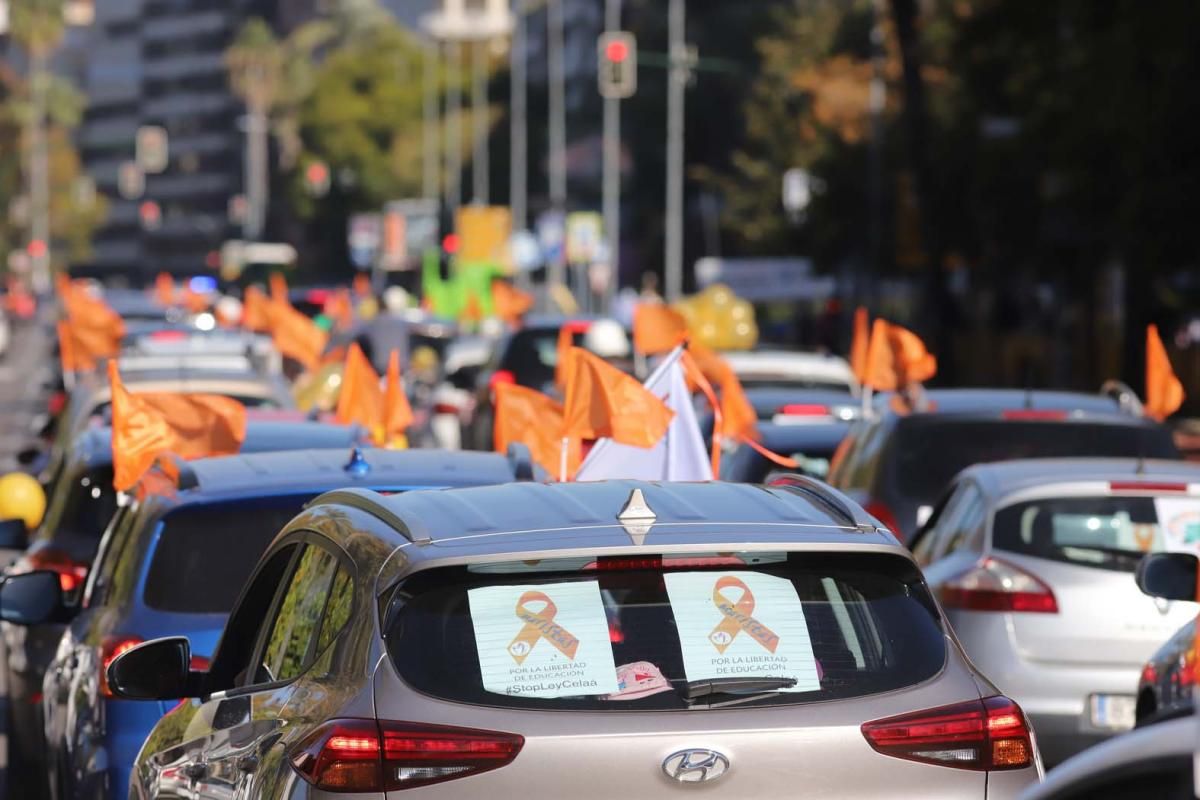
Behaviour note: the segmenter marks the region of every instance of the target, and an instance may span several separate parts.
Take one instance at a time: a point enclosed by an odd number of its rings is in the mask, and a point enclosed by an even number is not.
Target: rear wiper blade
[[[685,696],[687,700],[693,700],[714,695],[762,692],[769,692],[794,687],[797,682],[795,678],[781,677],[732,677],[692,681],[687,684]]]

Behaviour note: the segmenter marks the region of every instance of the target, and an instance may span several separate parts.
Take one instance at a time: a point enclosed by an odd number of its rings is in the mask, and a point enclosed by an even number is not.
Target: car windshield
[[[888,555],[801,554],[778,552],[594,559],[589,557],[437,569],[418,573],[400,585],[385,623],[387,647],[402,678],[418,690],[447,700],[491,706],[551,710],[671,710],[702,706],[791,704],[856,697],[911,686],[933,677],[945,663],[944,632],[918,571],[907,560]]]
[[[153,554],[143,593],[145,605],[161,611],[189,613],[229,613],[258,560],[274,537],[311,496],[306,494],[277,497],[258,497],[244,501],[181,507],[167,514]]]
[[[1200,498],[1177,496],[1155,497],[1079,497],[1038,500],[1015,504],[998,511],[994,523],[993,546],[998,549],[1063,562],[1132,573],[1145,552],[1193,550],[1200,544]]]
[[[1137,457],[1175,459],[1180,457],[1166,428],[1147,425],[1093,423],[1078,421],[1061,422],[954,419],[933,415],[902,420],[891,450],[895,455],[893,473],[899,491],[915,500],[926,502],[935,500],[958,472],[973,464],[1029,458],[1078,457]]]

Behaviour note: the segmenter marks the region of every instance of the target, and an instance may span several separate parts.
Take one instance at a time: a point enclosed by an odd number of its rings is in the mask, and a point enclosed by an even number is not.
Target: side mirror
[[[1193,554],[1160,552],[1148,554],[1140,561],[1136,571],[1136,583],[1144,594],[1169,600],[1192,601],[1197,599],[1198,558]]]
[[[195,695],[195,682],[190,667],[191,658],[190,643],[186,637],[168,637],[149,641],[134,647],[115,658],[107,669],[107,683],[115,696],[137,700],[173,700]]]
[[[0,619],[16,625],[29,626],[45,623],[56,617],[63,610],[63,598],[59,575],[52,571],[44,570],[12,575],[0,583]]]
[[[17,518],[0,520],[0,550],[22,550],[27,546],[28,534],[25,520]]]

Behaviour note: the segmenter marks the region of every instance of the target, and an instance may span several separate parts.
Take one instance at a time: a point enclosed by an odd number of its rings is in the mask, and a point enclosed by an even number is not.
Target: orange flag
[[[500,383],[495,388],[494,447],[497,452],[506,453],[510,443],[521,442],[529,447],[533,461],[553,475],[559,475],[561,457],[563,408],[561,404],[537,391],[514,384]],[[574,474],[581,462],[581,444],[578,439],[570,443],[568,457],[568,474]]]
[[[244,291],[242,323],[243,327],[254,332],[265,332],[270,330],[269,300],[263,290],[255,285],[251,285]]]
[[[120,344],[125,332],[124,322],[107,304],[103,299],[95,297],[79,285],[65,279],[59,282],[66,316],[66,333],[70,341],[68,347],[77,371],[94,369],[96,360],[116,357],[120,350]]]
[[[515,327],[520,324],[521,318],[534,307],[534,298],[528,293],[518,289],[508,282],[501,280],[493,280],[492,285],[492,292],[493,306],[496,316]]]
[[[96,365],[94,360],[89,353],[83,352],[76,343],[74,334],[69,323],[61,319],[57,324],[57,328],[61,366],[64,373],[84,372],[94,370]]]
[[[757,427],[757,413],[747,397],[738,377],[726,360],[716,353],[698,342],[693,341],[688,344],[688,351],[704,377],[720,390],[720,408],[722,420],[721,434],[726,438],[757,440],[760,436]]]
[[[567,380],[563,417],[562,437],[584,439],[612,438],[617,443],[646,448],[653,447],[665,434],[674,414],[663,402],[635,379],[582,348],[573,347],[568,351]]]
[[[173,452],[186,459],[237,453],[245,437],[246,421],[244,406],[231,398],[209,395],[153,394],[131,394],[122,384],[115,361],[110,361],[108,367],[112,400],[112,444],[115,488],[120,491],[130,490],[162,454]]]
[[[386,447],[407,447],[406,431],[413,421],[413,413],[400,376],[399,355],[398,350],[392,350],[389,358],[383,403],[382,438],[381,444]]]
[[[156,300],[160,305],[167,306],[173,305],[175,301],[175,286],[172,278],[167,272],[161,272],[156,275],[154,291]]]
[[[352,326],[354,318],[353,304],[349,289],[343,287],[331,294],[324,304],[323,313],[333,321],[336,330],[344,330]]]
[[[569,322],[560,327],[557,340],[556,350],[555,383],[560,391],[565,391],[567,376],[567,364],[569,352],[574,345],[574,334],[578,332],[579,325]]]
[[[291,358],[303,365],[306,369],[314,370],[319,366],[321,357],[328,341],[328,335],[311,320],[293,308],[286,300],[282,303],[273,301],[268,305],[268,316],[271,334],[276,347],[284,356]]]
[[[937,373],[937,363],[935,357],[928,353],[921,339],[909,330],[877,318],[873,325],[869,344],[864,384],[878,391],[895,391],[930,379]]]
[[[688,331],[686,319],[678,312],[665,305],[656,303],[642,303],[635,306],[633,318],[634,347],[638,352],[648,355],[656,355],[670,352],[686,338]]]
[[[209,298],[202,294],[197,292],[189,286],[184,289],[182,300],[183,305],[191,314],[199,314],[207,310],[210,304]]]
[[[479,300],[474,292],[469,292],[464,309],[461,315],[461,319],[466,322],[477,323],[483,319],[484,314]]]
[[[1161,422],[1176,411],[1182,404],[1185,397],[1183,386],[1173,370],[1168,355],[1161,339],[1156,325],[1152,324],[1147,327],[1146,338],[1145,415]]]
[[[377,432],[383,417],[384,396],[379,377],[357,343],[352,343],[347,352],[335,414],[336,421],[341,424],[357,423],[365,427],[378,440]]]
[[[290,305],[287,282],[282,273],[276,272],[272,272],[269,276],[269,287],[271,300],[276,303],[286,303]]]
[[[867,309],[862,306],[858,306],[854,313],[852,338],[849,359],[852,372],[860,384],[865,380],[866,374],[870,333],[870,327]]]

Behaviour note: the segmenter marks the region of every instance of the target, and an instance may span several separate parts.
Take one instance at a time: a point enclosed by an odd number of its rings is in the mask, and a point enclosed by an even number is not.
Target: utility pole
[[[488,205],[490,192],[489,181],[490,165],[489,161],[487,79],[487,72],[486,68],[488,43],[487,38],[468,43],[472,58],[472,110],[474,126],[474,145],[472,169],[473,187],[473,204]]]
[[[667,168],[664,268],[665,272],[665,299],[669,302],[677,301],[682,297],[683,279],[683,224],[684,202],[683,190],[684,150],[684,95],[690,76],[692,56],[685,42],[685,0],[669,0],[669,55],[670,63],[668,84]]]
[[[247,209],[243,230],[244,239],[248,241],[258,241],[263,234],[269,190],[267,173],[268,165],[268,126],[264,108],[257,102],[252,101],[248,106],[246,121],[247,146],[245,164],[245,177]]]
[[[513,32],[510,47],[510,91],[511,99],[510,122],[510,208],[513,231],[523,231],[528,228],[527,189],[528,126],[526,60],[526,0],[515,0]],[[530,282],[528,273],[523,270],[517,272],[517,283],[521,288],[528,289]]]
[[[869,86],[868,107],[870,118],[868,153],[868,200],[869,204],[868,251],[865,267],[854,283],[855,305],[869,305],[872,298],[876,278],[880,274],[882,258],[883,200],[883,163],[884,133],[883,116],[886,100],[886,86],[884,72],[886,61],[884,24],[887,14],[887,0],[873,0],[873,22],[870,36],[872,53],[872,78]]]
[[[30,245],[31,275],[34,292],[47,293],[51,287],[50,272],[51,257],[48,146],[46,132],[46,108],[47,58],[41,47],[32,48],[30,59],[30,77],[33,117],[30,130],[30,158],[29,181],[30,215]]]
[[[548,0],[547,11],[548,41],[549,121],[549,192],[552,211],[565,215],[567,198],[565,108],[564,27],[562,0]],[[565,250],[564,254],[550,265],[549,278],[552,284],[566,285]]]
[[[609,283],[599,300],[601,312],[606,312],[611,308],[612,300],[620,277],[619,264],[620,240],[620,191],[621,187],[620,156],[621,145],[620,132],[620,101],[618,97],[611,96],[604,99],[603,116],[603,169],[602,202],[604,231],[607,245],[610,274]],[[606,0],[605,17],[605,30],[610,34],[621,28],[621,0]]]
[[[447,95],[447,137],[446,168],[448,173],[447,200],[452,220],[462,202],[461,171],[462,167],[461,62],[461,43],[450,39],[447,43],[447,57],[449,77]]]
[[[427,199],[435,199],[440,195],[439,186],[438,128],[439,123],[437,87],[438,49],[436,42],[430,39],[426,39],[423,46],[424,55],[423,72],[423,112],[424,116],[423,135],[423,196]]]

